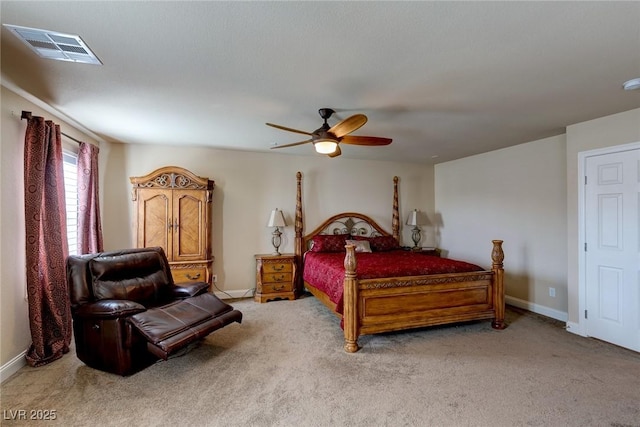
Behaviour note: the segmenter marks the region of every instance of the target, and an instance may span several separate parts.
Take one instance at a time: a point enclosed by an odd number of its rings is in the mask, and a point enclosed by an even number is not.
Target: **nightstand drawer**
[[[292,273],[292,262],[263,262],[263,272],[265,276],[270,273],[286,273],[284,272]]]
[[[292,275],[290,272],[286,273],[271,273],[263,272],[262,279],[262,283],[271,283],[292,282]]]
[[[270,294],[282,292],[293,292],[293,286],[292,282],[283,282],[281,283],[263,283],[261,287],[262,293],[267,295]]]

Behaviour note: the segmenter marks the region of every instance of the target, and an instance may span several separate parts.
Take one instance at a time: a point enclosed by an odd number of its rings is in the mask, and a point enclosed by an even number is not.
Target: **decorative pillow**
[[[345,252],[345,247],[346,241],[349,235],[345,234],[341,234],[339,235],[317,235],[312,238],[312,242],[311,251],[316,252]]]
[[[400,248],[398,241],[392,236],[377,236],[368,238],[370,245],[371,249],[375,252],[395,250]]]
[[[354,245],[355,247],[355,252],[368,252],[368,253],[372,252],[369,241],[365,240],[359,240],[346,240],[346,244]]]

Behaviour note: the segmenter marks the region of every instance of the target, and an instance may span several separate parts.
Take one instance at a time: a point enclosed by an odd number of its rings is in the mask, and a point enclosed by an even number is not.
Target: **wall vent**
[[[97,57],[82,40],[79,36],[55,32],[46,30],[3,24],[8,29],[41,57],[49,59],[91,64],[102,65],[101,61]]]

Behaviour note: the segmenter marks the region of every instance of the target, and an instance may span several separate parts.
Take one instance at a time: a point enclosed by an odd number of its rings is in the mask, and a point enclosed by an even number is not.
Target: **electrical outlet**
[[[550,297],[554,297],[554,299],[556,295],[556,291],[555,288],[551,287],[549,287],[549,295]]]
[[[215,274],[213,275],[212,276],[212,282],[215,283],[217,282],[217,275]]]

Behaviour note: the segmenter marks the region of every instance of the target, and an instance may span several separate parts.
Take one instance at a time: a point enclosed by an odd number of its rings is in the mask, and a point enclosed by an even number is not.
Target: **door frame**
[[[585,179],[587,158],[597,156],[616,153],[638,149],[640,149],[640,141],[631,143],[596,149],[578,153],[578,181],[579,185],[578,198],[578,271],[578,321],[576,325],[569,321],[567,326],[570,331],[581,336],[588,336],[587,332],[586,321],[584,314],[587,306],[586,295],[586,252],[583,250],[586,242],[586,225],[585,214],[586,192]]]

